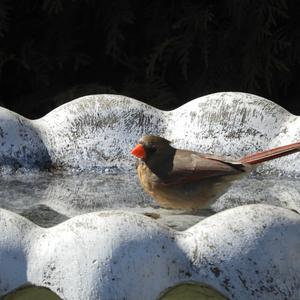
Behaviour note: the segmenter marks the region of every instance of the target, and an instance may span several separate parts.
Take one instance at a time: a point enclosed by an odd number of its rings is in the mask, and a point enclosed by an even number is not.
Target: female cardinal
[[[195,209],[208,207],[213,202],[220,196],[227,191],[233,181],[240,178],[249,172],[254,165],[286,155],[300,151],[300,142],[295,143],[250,155],[238,160],[229,160],[225,158],[196,152],[187,150],[177,149],[171,146],[169,141],[161,137],[152,135],[143,136],[131,153],[139,159],[137,170],[140,182],[144,189],[162,206],[168,208],[174,208]]]

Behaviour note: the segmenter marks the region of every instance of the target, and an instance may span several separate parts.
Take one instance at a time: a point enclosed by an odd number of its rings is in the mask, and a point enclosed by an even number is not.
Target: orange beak
[[[133,150],[132,149],[131,154],[137,157],[137,158],[141,158],[142,159],[146,157],[146,152],[144,148],[141,144],[137,144]]]

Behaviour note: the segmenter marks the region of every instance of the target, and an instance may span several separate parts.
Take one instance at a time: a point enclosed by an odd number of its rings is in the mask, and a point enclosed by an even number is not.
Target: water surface
[[[20,172],[17,174],[0,176],[0,207],[17,213],[26,217],[38,225],[45,227],[50,227],[60,223],[74,216],[85,213],[104,210],[126,210],[145,214],[157,218],[158,222],[179,230],[185,229],[217,211],[251,203],[266,203],[286,207],[300,212],[300,183],[299,179],[284,177],[260,176],[250,176],[234,184],[227,193],[222,196],[210,209],[195,211],[187,211],[163,209],[158,206],[152,198],[145,194],[139,184],[135,172],[82,173]]]

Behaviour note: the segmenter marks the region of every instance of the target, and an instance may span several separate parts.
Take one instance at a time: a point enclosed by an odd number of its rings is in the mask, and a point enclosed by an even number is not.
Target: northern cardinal
[[[140,182],[146,192],[148,192],[160,205],[167,208],[178,208],[191,209],[206,208],[211,204],[220,196],[227,191],[233,181],[240,178],[252,170],[254,165],[296,152],[300,151],[300,142],[295,143],[250,155],[237,160],[231,160],[221,157],[199,153],[193,151],[178,149],[171,146],[169,141],[161,137],[152,135],[143,136],[131,153],[139,159],[137,170]]]

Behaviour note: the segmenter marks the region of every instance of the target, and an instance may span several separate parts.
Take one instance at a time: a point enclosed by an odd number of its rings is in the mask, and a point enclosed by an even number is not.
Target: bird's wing
[[[233,175],[245,172],[245,166],[241,163],[232,161],[228,161],[224,158],[208,155],[198,153],[190,151],[184,150],[177,150],[174,157],[173,161],[173,165],[171,170],[165,178],[163,178],[163,184],[178,184],[186,182],[195,181],[203,179],[208,179],[213,177],[217,177],[229,175]]]

